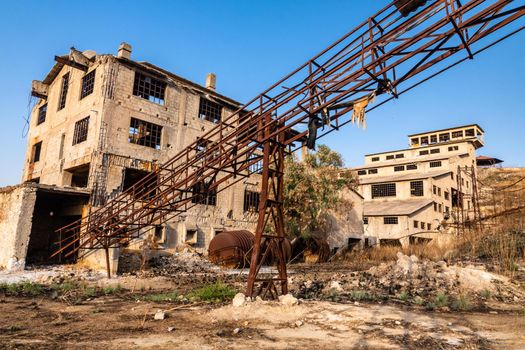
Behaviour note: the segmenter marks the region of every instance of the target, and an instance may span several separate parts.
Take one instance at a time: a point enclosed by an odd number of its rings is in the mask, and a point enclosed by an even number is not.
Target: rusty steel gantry
[[[256,293],[275,297],[279,292],[287,294],[287,276],[283,250],[285,227],[283,215],[283,180],[285,156],[306,144],[312,147],[316,140],[351,122],[354,106],[364,106],[368,112],[399,96],[424,82],[524,29],[525,25],[519,20],[525,13],[524,0],[395,0],[314,57],[258,95],[197,140],[126,191],[97,208],[93,208],[86,217],[58,230],[60,245],[55,254],[86,254],[91,249],[105,249],[109,274],[109,250],[137,237],[147,228],[162,223],[195,205],[195,198],[205,195],[210,191],[220,191],[260,170],[258,165],[262,162],[262,187],[258,212],[258,219],[247,287],[247,295],[252,296]],[[263,263],[271,252],[277,256],[277,275],[259,273]],[[376,96],[378,101],[372,106],[368,105]],[[457,60],[449,60],[453,56],[458,56]]]

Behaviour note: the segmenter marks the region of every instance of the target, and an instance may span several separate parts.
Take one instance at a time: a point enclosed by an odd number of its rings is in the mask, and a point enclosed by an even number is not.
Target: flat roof
[[[379,152],[377,153],[365,154],[365,158],[366,157],[385,154],[390,153],[394,153],[406,151],[410,151],[436,147],[444,145],[448,145],[457,143],[468,142],[476,141],[478,137],[474,136],[471,136],[473,137],[464,138],[443,142],[439,142],[427,145],[415,147],[411,147],[402,149],[387,151]]]
[[[412,199],[410,200],[402,200],[380,201],[381,202],[373,201],[368,201],[364,202],[364,207],[363,211],[365,216],[398,216],[409,215],[414,213],[428,206],[434,202],[430,199]]]
[[[477,124],[468,124],[466,125],[465,125],[454,127],[444,129],[434,130],[412,134],[408,135],[408,137],[417,136],[432,133],[436,133],[453,130],[456,129],[470,127],[475,127],[479,128],[483,133],[485,131]]]
[[[380,161],[358,167],[353,168],[350,170],[356,170],[384,167],[398,165],[418,163],[432,161],[442,160],[449,159],[453,157],[462,157],[468,155],[468,153],[457,153],[448,155],[440,153],[441,154],[432,154],[420,156],[412,158],[399,158],[390,160]]]

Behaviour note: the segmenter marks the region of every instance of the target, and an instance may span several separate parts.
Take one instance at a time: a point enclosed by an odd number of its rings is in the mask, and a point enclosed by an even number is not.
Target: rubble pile
[[[525,302],[525,293],[516,285],[510,282],[506,277],[488,272],[479,267],[471,266],[462,267],[454,265],[450,266],[444,261],[421,261],[414,255],[408,256],[398,252],[396,261],[375,266],[366,271],[346,273],[338,273],[322,278],[318,275],[306,280],[298,276],[293,280],[293,287],[298,297],[306,299],[328,299],[340,301],[351,300],[389,300],[402,298],[406,299],[420,298],[424,300],[432,300],[439,293],[445,293],[452,296],[467,294],[475,298],[485,298],[489,295],[499,301],[506,302],[520,303]]]

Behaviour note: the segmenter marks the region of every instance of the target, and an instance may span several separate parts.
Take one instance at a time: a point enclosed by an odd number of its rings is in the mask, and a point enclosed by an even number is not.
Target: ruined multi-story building
[[[29,184],[22,187],[36,195],[34,209],[27,208],[27,217],[34,219],[20,242],[28,240],[27,261],[45,261],[56,247],[59,237],[54,236],[54,230],[82,217],[91,206],[99,206],[134,184],[158,166],[168,160],[238,109],[240,103],[216,92],[216,75],[208,74],[205,87],[194,83],[147,62],[138,62],[131,59],[131,45],[122,43],[116,56],[72,49],[68,55],[55,57],[55,64],[43,80],[33,82],[32,94],[38,98],[31,114],[27,149],[22,181]],[[218,232],[231,228],[254,229],[259,198],[259,175],[256,170],[251,176],[218,193],[210,192],[201,198],[197,197],[199,203],[185,213],[151,231],[160,247],[171,248],[183,242],[204,248]],[[202,139],[199,144],[206,148],[206,140]]]
[[[444,233],[443,228],[472,218],[474,208],[473,201],[476,171],[476,150],[484,145],[482,128],[475,124],[408,135],[410,148],[365,155],[365,165],[354,169],[359,177],[359,192],[364,198],[363,220],[366,239],[386,244],[407,244],[423,239],[430,239],[438,233]]]

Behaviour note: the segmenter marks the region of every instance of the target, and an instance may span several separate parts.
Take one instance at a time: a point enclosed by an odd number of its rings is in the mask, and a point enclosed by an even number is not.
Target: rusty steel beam
[[[422,83],[481,52],[523,29],[524,1],[500,0],[473,0],[462,2],[455,0],[418,1],[419,8],[409,1],[396,1],[388,5],[337,41],[250,101],[197,140],[133,186],[99,208],[93,208],[88,216],[57,231],[60,237],[65,237],[55,255],[68,251],[68,254],[98,247],[107,250],[140,235],[145,228],[162,223],[191,208],[202,193],[192,193],[196,184],[212,180],[206,190],[219,193],[254,172],[250,169],[263,158],[263,185],[255,242],[247,293],[253,296],[255,284],[259,282],[264,285],[263,292],[275,295],[278,286],[286,293],[286,265],[278,263],[278,277],[261,279],[257,277],[266,252],[261,251],[261,241],[265,239],[264,226],[268,223],[273,233],[267,240],[280,249],[284,233],[284,222],[282,216],[282,160],[285,155],[300,148],[293,143],[310,143],[350,123],[354,102],[377,96],[377,103],[366,110],[370,111],[418,86]],[[450,62],[452,56],[460,56],[456,62]],[[403,5],[408,7],[400,14]]]

